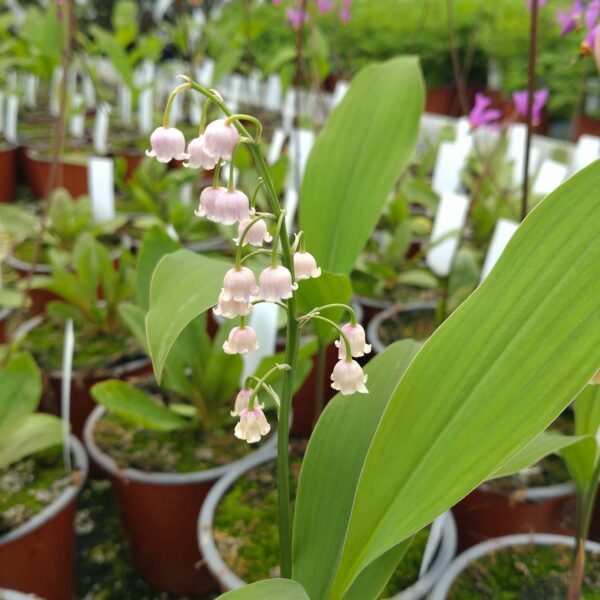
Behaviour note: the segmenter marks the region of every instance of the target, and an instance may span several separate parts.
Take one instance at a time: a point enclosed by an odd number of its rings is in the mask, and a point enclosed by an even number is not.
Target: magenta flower
[[[573,4],[568,11],[558,10],[556,21],[561,27],[560,35],[563,37],[576,29],[583,14],[583,6],[580,0],[574,0]]]
[[[546,87],[534,93],[532,112],[532,124],[537,125],[540,123],[542,110],[548,99],[549,95],[549,91]],[[517,112],[523,117],[527,117],[528,106],[529,102],[529,96],[527,91],[518,91],[513,94],[513,98]]]
[[[340,13],[340,20],[344,23],[345,23],[349,22],[351,14],[350,7],[351,9],[351,1],[353,0],[342,0],[342,7]]]
[[[581,44],[581,53],[586,56],[590,55],[594,52],[595,42],[597,37],[600,32],[600,23],[597,22],[600,14],[600,0],[592,0],[588,6],[585,13],[584,20],[587,33],[585,38]]]
[[[306,12],[300,8],[287,8],[286,15],[287,21],[290,26],[296,30],[299,30],[308,19]]]
[[[501,110],[493,109],[488,108],[493,100],[481,93],[477,93],[475,99],[475,104],[470,113],[469,118],[472,129],[476,129],[483,126],[487,126],[491,129],[497,129],[499,124],[497,122],[501,115]]]
[[[275,6],[281,6],[282,0],[272,0],[272,4]]]
[[[320,14],[325,14],[329,12],[334,8],[334,4],[332,0],[317,0],[317,7]]]

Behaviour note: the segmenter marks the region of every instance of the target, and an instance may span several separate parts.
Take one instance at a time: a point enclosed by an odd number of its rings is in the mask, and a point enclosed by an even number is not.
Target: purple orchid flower
[[[560,36],[563,37],[576,29],[583,14],[584,8],[581,0],[575,0],[568,11],[558,10],[556,21],[561,27]]]
[[[469,119],[472,129],[476,129],[480,127],[485,126],[491,129],[497,129],[499,126],[498,121],[502,114],[500,110],[496,109],[490,109],[489,107],[492,101],[490,98],[481,93],[477,93],[475,97],[475,104],[469,115]]]
[[[588,56],[594,52],[595,42],[597,37],[600,32],[600,23],[597,22],[600,14],[600,0],[592,0],[588,6],[585,13],[584,20],[587,33],[586,36],[581,44],[581,54]]]
[[[288,23],[293,29],[298,30],[307,22],[308,18],[307,14],[303,9],[299,8],[288,8],[286,12],[286,17]]]
[[[534,93],[532,109],[532,124],[537,125],[540,123],[542,110],[547,102],[549,95],[549,91],[546,87]],[[529,99],[529,95],[527,91],[518,91],[513,94],[513,98],[517,112],[523,117],[527,117]]]
[[[317,7],[320,14],[323,15],[329,12],[334,8],[334,4],[332,0],[317,0]]]
[[[340,20],[344,23],[345,23],[349,22],[351,15],[351,1],[353,0],[342,0],[342,7],[340,13]]]

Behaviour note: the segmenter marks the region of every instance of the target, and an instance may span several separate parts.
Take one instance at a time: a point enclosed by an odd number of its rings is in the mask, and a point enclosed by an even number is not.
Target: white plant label
[[[4,134],[6,139],[13,144],[18,144],[18,121],[19,97],[15,94],[9,94],[6,100],[6,113],[4,127]]]
[[[566,178],[568,174],[568,167],[564,164],[551,159],[545,159],[542,163],[532,188],[533,194],[543,195],[547,195],[556,189]]]
[[[72,98],[73,110],[74,112],[71,116],[69,122],[69,133],[76,138],[83,138],[85,131],[85,108],[84,97],[80,94],[74,94]]]
[[[60,87],[63,74],[63,70],[61,66],[57,66],[54,71],[50,82],[49,99],[49,111],[51,116],[56,117],[58,116],[60,109]]]
[[[299,193],[293,188],[289,187],[285,190],[284,197],[284,208],[286,212],[285,221],[286,227],[288,231],[293,231],[294,222],[295,216],[297,210],[299,199]]]
[[[31,74],[26,74],[24,81],[24,105],[28,108],[35,108],[37,104],[37,98],[38,80],[36,76]]]
[[[506,246],[516,231],[519,225],[516,221],[500,218],[497,222],[482,270],[480,278],[482,282],[489,274],[500,257]]]
[[[294,129],[289,142],[288,149],[289,162],[287,184],[299,192],[308,158],[315,141],[315,135],[313,131],[302,129]]]
[[[286,137],[285,130],[277,128],[274,132],[271,141],[268,152],[267,161],[269,165],[273,165],[281,156],[282,151],[283,147]]]
[[[336,83],[332,98],[332,108],[338,105],[343,99],[347,92],[349,88],[349,83],[341,80]]]
[[[153,120],[153,88],[146,88],[140,92],[139,96],[138,115],[138,128],[140,134],[148,134],[153,128],[154,123]]]
[[[296,113],[296,96],[297,90],[291,88],[287,90],[284,99],[281,113],[282,115],[282,121],[283,129],[288,132],[292,130]]]
[[[85,100],[86,106],[91,109],[96,107],[96,97],[95,88],[92,80],[90,76],[87,74],[83,76],[82,85],[82,89]]]
[[[277,112],[281,109],[282,97],[282,82],[280,76],[277,74],[271,74],[268,78],[264,86],[264,107],[270,111]]]
[[[432,181],[432,188],[437,194],[441,196],[446,192],[458,192],[461,185],[460,177],[465,164],[472,147],[472,138],[467,137],[455,142],[442,142],[439,147],[433,172]]]
[[[63,346],[62,365],[61,394],[61,415],[63,427],[63,452],[64,462],[66,470],[71,471],[70,423],[70,409],[71,395],[72,373],[72,365],[74,349],[74,334],[73,321],[69,318],[65,325],[65,329]]]
[[[119,110],[119,114],[121,121],[126,127],[130,127],[132,122],[132,96],[130,88],[123,83],[120,82],[117,93],[117,99]]]
[[[93,145],[96,153],[102,155],[106,154],[108,150],[108,145],[107,140],[108,136],[109,124],[110,107],[107,103],[103,103],[99,104],[96,111],[93,134]]]
[[[525,124],[519,123],[514,123],[509,129],[508,139],[507,158],[513,162],[512,181],[514,186],[518,186],[522,185],[525,160],[525,147],[527,132],[527,128]],[[535,173],[540,162],[541,154],[538,148],[532,143],[530,150],[530,156],[528,172],[529,176]]]
[[[456,141],[460,140],[469,136],[471,131],[471,127],[470,122],[468,117],[463,117],[458,118],[456,125]]]
[[[588,135],[581,135],[575,148],[571,173],[573,174],[584,168],[600,157],[600,137]]]
[[[172,104],[171,109],[169,116],[169,122],[170,126],[176,126],[180,122],[183,117],[183,106],[184,94],[177,94],[174,99]]]
[[[88,164],[88,186],[89,194],[92,206],[92,211],[94,220],[99,223],[113,219],[115,215],[114,180],[114,163],[113,159],[104,157],[90,157]]]
[[[426,262],[435,274],[441,277],[448,276],[459,244],[459,238],[467,218],[469,201],[466,196],[447,191],[442,193],[434,221],[431,237],[431,246],[426,257]]]

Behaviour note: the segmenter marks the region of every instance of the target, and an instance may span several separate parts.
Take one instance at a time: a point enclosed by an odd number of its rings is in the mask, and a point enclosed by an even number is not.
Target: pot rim
[[[88,476],[89,464],[87,455],[80,441],[72,434],[70,434],[70,441],[71,451],[74,461],[74,465],[81,475],[75,483],[69,486],[50,504],[43,509],[22,525],[4,535],[0,536],[0,546],[8,544],[21,538],[33,532],[53,518],[59,513],[71,502],[76,498],[84,484]]]
[[[526,501],[537,502],[571,495],[576,492],[576,487],[574,481],[568,481],[566,482],[536,487],[526,487],[515,490],[514,494],[507,494],[507,496],[511,496],[516,495]],[[482,486],[484,492],[492,493],[485,489],[486,482],[477,488],[479,490]]]
[[[398,313],[406,313],[418,310],[435,310],[438,303],[434,300],[423,300],[421,301],[416,301],[403,304],[393,304],[372,318],[367,328],[367,336],[369,341],[373,346],[375,354],[379,354],[386,348],[379,335],[379,327],[384,320]]]
[[[124,469],[119,468],[115,460],[101,450],[94,440],[94,432],[97,424],[107,411],[103,405],[97,405],[88,417],[84,425],[83,436],[84,443],[92,459],[97,463],[110,475],[120,479],[161,486],[187,485],[191,484],[217,480],[233,469],[236,470],[256,460],[274,449],[277,443],[277,436],[275,431],[263,446],[251,452],[247,455],[237,460],[222,466],[189,473],[169,473],[147,472],[128,467]]]
[[[51,163],[53,159],[42,156],[40,150],[45,149],[45,147],[40,147],[36,148],[32,146],[25,146],[25,155],[29,161],[44,163]],[[86,155],[86,159],[84,163],[67,159],[61,159],[61,164],[77,167],[81,167],[83,169],[87,169],[87,165],[90,157],[94,154],[91,148],[92,152],[88,155]]]
[[[468,566],[472,562],[492,552],[513,546],[530,544],[543,545],[561,545],[573,548],[575,541],[573,537],[555,534],[532,533],[530,534],[514,534],[491,539],[473,546],[455,558],[438,581],[430,594],[429,600],[445,600],[449,591],[456,579]],[[600,543],[586,540],[586,550],[596,554],[600,554]]]
[[[233,484],[249,470],[269,461],[276,460],[277,456],[276,448],[272,448],[270,452],[256,457],[245,465],[234,467],[212,487],[204,501],[197,522],[197,535],[201,553],[208,568],[219,582],[223,589],[231,590],[244,586],[248,584],[231,570],[220,555],[213,536],[213,526],[216,509],[223,497]],[[431,588],[450,563],[455,554],[457,545],[457,531],[456,524],[451,511],[447,511],[437,518],[442,521],[442,536],[434,558],[425,574],[410,587],[393,596],[390,600],[416,600],[422,598]]]
[[[0,591],[1,596],[0,597],[3,600],[43,600],[40,597],[34,594],[29,594],[15,590],[3,588],[1,588]]]

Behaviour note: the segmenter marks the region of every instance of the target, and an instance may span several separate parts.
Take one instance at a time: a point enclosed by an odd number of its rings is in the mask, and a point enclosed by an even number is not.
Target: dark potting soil
[[[172,432],[156,432],[134,425],[119,417],[107,414],[98,422],[94,435],[96,442],[103,452],[112,457],[121,468],[131,467],[145,472],[174,473],[189,473],[226,465],[243,457],[261,445],[259,444],[250,445],[235,438],[233,432],[236,420],[232,418],[227,425],[204,431],[196,427],[185,428]],[[270,423],[274,422],[273,418],[268,416]]]
[[[186,596],[177,596],[156,589],[137,575],[109,481],[89,479],[78,498],[75,528],[77,536],[77,547],[78,551],[76,572],[77,576],[78,597],[82,600],[193,600]],[[213,600],[219,595],[215,593],[193,598],[195,600]]]
[[[106,373],[112,368],[142,356],[133,338],[122,330],[109,333],[92,330],[87,331],[75,325],[75,344],[73,358],[73,370],[83,372],[100,371]],[[64,337],[64,325],[62,321],[46,318],[42,323],[30,331],[23,342],[23,349],[29,350],[35,357],[38,364],[44,369],[60,369],[62,365],[62,352]]]
[[[79,473],[70,474],[65,472],[63,460],[62,447],[52,448],[21,460],[0,470],[0,535],[5,534],[27,522],[31,518],[53,502],[72,484]]]
[[[482,600],[565,600],[572,551],[569,547],[562,546],[524,545],[501,550],[471,564],[457,579],[449,593],[448,600],[472,600],[476,598]],[[586,600],[600,600],[600,556],[589,553],[587,555],[582,597]]]
[[[437,327],[434,311],[423,310],[416,312],[407,312],[395,313],[382,321],[379,327],[379,334],[382,341],[386,347],[396,341],[410,338],[419,341],[425,340],[432,335]]]
[[[217,507],[214,520],[213,533],[218,550],[223,559],[230,569],[245,581],[250,582],[279,576],[278,557],[277,496],[276,462],[272,460],[250,470],[233,485],[223,497]],[[428,536],[428,530],[423,530],[416,535],[403,560],[380,597],[387,598],[408,587],[417,580],[421,561]],[[308,440],[298,439],[291,442],[290,477],[290,488],[292,505],[295,499],[302,459]]]

